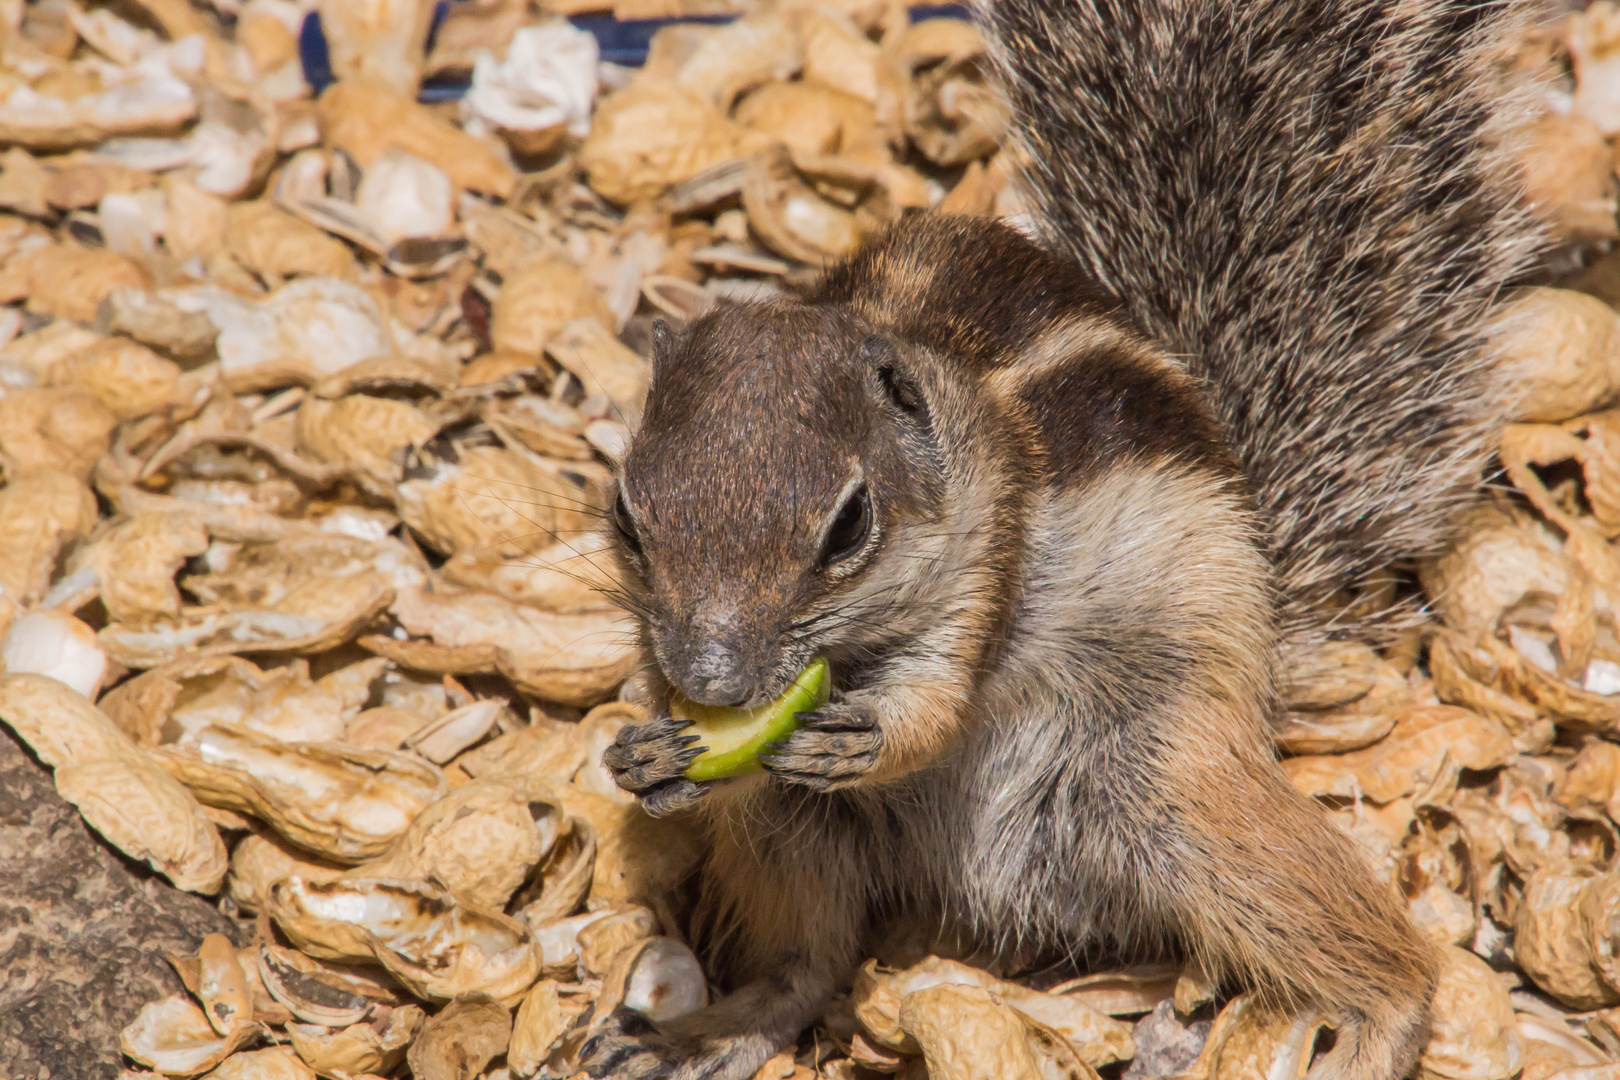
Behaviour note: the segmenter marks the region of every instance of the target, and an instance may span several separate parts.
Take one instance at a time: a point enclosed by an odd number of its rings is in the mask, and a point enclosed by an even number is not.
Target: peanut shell
[[[290,845],[268,832],[252,832],[238,841],[231,854],[229,875],[226,881],[226,890],[241,910],[250,914],[255,913],[263,907],[271,885],[285,877],[297,875],[306,880],[320,882],[336,880],[344,874],[344,868],[334,863],[316,858]]]
[[[59,554],[66,545],[88,533],[96,521],[96,507],[89,489],[75,477],[61,472],[41,471],[10,478],[0,493],[0,588],[18,604],[29,605],[44,597]]]
[[[369,77],[379,80],[395,92],[408,97],[416,96],[425,57],[424,51],[434,7],[429,0],[324,0],[320,5],[334,75],[340,79]]]
[[[1559,422],[1587,413],[1613,402],[1620,389],[1620,316],[1597,298],[1561,289],[1528,288],[1498,316],[1495,343],[1509,372],[1522,380],[1525,390],[1516,414],[1521,421]]]
[[[153,866],[181,888],[207,894],[219,891],[227,866],[224,844],[193,798],[84,697],[52,678],[35,674],[0,675],[0,717],[55,771],[58,791],[81,811],[88,823],[122,851]]]
[[[317,885],[292,876],[272,886],[267,910],[292,941],[310,955],[323,958],[381,962],[393,976],[414,993],[432,1000],[451,1000],[473,993],[486,993],[498,1001],[516,1003],[540,974],[541,953],[535,941],[520,923],[425,884],[377,879],[355,879]]]
[[[302,848],[336,861],[355,863],[382,853],[424,808],[442,795],[446,786],[440,771],[411,756],[332,743],[285,744],[228,724],[206,727],[191,745],[153,750],[159,762],[207,803],[256,817]]]
[[[737,126],[722,113],[700,89],[657,82],[645,75],[630,86],[604,99],[599,105],[590,131],[577,156],[594,189],[612,202],[627,204],[655,198],[667,189],[714,166],[746,155],[759,146],[761,138]]]
[[[1002,1003],[990,992],[975,986],[943,984],[914,992],[901,1001],[900,1024],[918,1042],[928,1066],[928,1075],[939,1080],[968,1080],[985,1075],[1008,1076],[1055,1076],[1070,1080],[1091,1080],[1097,1074],[1062,1040]]]
[[[630,673],[637,660],[626,635],[630,624],[617,612],[561,615],[525,609],[487,594],[413,591],[399,595],[391,610],[410,633],[432,638],[433,649],[414,652],[410,664],[427,670],[456,671],[498,670],[524,690],[551,701],[584,705],[600,700]],[[364,644],[384,655],[397,655],[393,641],[368,637]]]
[[[454,126],[380,80],[370,76],[358,76],[339,81],[322,94],[317,107],[323,141],[329,146],[348,151],[363,168],[372,165],[391,145],[411,153],[441,168],[457,186],[506,198],[516,184],[511,166],[487,144]]]
[[[136,1062],[153,1067],[166,1076],[194,1076],[211,1070],[222,1062],[253,1035],[255,1030],[251,1025],[241,1024],[230,1038],[221,1037],[212,1028],[202,1010],[187,997],[176,995],[143,1006],[133,1021],[121,1031],[119,1049]]]
[[[1439,985],[1433,1000],[1431,1035],[1420,1059],[1418,1076],[1424,1080],[1504,1080],[1519,1071],[1523,1053],[1507,991],[1490,967],[1473,954],[1454,947],[1443,951]]]
[[[407,1054],[412,1075],[419,1080],[475,1080],[492,1058],[507,1051],[512,1032],[512,1017],[506,1008],[486,998],[475,997],[458,1000],[428,1020]]]
[[[562,827],[561,810],[544,803],[530,803],[518,790],[493,780],[476,780],[462,786],[427,807],[385,853],[347,872],[348,878],[391,878],[433,881],[484,907],[500,910],[536,864],[548,854]]]
[[[235,1053],[207,1075],[210,1080],[314,1080],[315,1073],[292,1051],[282,1046],[259,1050]]]
[[[100,596],[111,620],[128,625],[143,625],[180,614],[181,599],[175,584],[175,575],[188,558],[207,552],[210,536],[198,520],[180,514],[139,514],[118,525],[96,543],[89,558],[100,585]]]
[[[551,1047],[561,1036],[566,1028],[566,1021],[558,995],[557,984],[554,980],[542,979],[529,990],[518,1007],[507,1052],[508,1062],[514,1074],[520,1077],[532,1076],[549,1055]]]
[[[340,1028],[331,1029],[317,1025],[287,1024],[287,1036],[294,1050],[319,1076],[337,1080],[360,1073],[388,1074],[401,1062],[410,1043],[422,1026],[425,1013],[414,1004],[380,1010],[374,1019]]]

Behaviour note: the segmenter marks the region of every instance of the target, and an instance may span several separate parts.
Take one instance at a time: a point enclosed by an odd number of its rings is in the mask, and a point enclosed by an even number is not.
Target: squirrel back
[[[1205,387],[1262,516],[1281,596],[1284,640],[1321,629],[1322,601],[1396,561],[1433,552],[1445,539],[1453,512],[1476,491],[1493,436],[1512,406],[1513,385],[1488,349],[1484,334],[1499,291],[1523,272],[1541,247],[1538,233],[1521,208],[1503,143],[1518,108],[1491,70],[1489,50],[1515,28],[1518,9],[1499,3],[1276,0],[1139,4],[1129,0],[997,0],[980,6],[1030,165],[1024,178],[1044,244],[1077,261]]]

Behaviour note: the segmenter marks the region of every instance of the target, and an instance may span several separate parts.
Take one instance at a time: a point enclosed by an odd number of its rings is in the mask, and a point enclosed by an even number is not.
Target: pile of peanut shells
[[[601,63],[594,40],[529,0],[459,0],[428,46],[428,0],[0,0],[0,716],[54,772],[57,788],[106,841],[241,921],[243,945],[217,934],[172,962],[189,993],[146,1004],[121,1037],[130,1077],[562,1080],[598,1022],[620,1004],[664,1020],[704,1005],[715,992],[682,935],[701,846],[679,822],[652,820],[614,786],[598,760],[621,726],[644,717],[617,692],[640,662],[596,526],[645,389],[651,321],[682,321],[718,299],[790,292],[908,207],[1023,219],[1002,106],[986,84],[981,38],[958,19],[911,20],[898,3],[781,1],[728,24],[677,24],[657,33],[644,68]],[[1425,1080],[1620,1080],[1620,408],[1620,234],[1613,139],[1620,131],[1620,10],[1604,1],[1503,49],[1503,74],[1530,86],[1538,112],[1518,137],[1529,202],[1558,234],[1541,285],[1515,297],[1496,337],[1528,391],[1499,448],[1504,476],[1440,559],[1396,571],[1353,604],[1423,589],[1429,614],[1391,645],[1339,645],[1330,674],[1291,683],[1279,741],[1288,775],[1346,829],[1446,957]],[[1171,965],[1069,973],[1002,971],[992,958],[933,955],[913,938],[868,963],[812,1031],[759,1072],[759,1080],[1187,1075],[1202,1080],[1302,1077],[1329,1020],[1276,1012]],[[336,82],[317,97],[305,81],[296,33],[320,9]],[[470,78],[460,100],[419,104],[423,79]],[[706,7],[620,4],[623,16],[707,11]]]

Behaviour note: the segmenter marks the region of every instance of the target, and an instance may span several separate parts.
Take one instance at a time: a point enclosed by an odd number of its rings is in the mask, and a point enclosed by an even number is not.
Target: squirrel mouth
[[[752,774],[763,770],[758,756],[767,747],[786,738],[801,725],[800,715],[818,709],[828,701],[829,673],[825,659],[818,658],[810,663],[780,695],[752,708],[699,706],[677,695],[671,702],[671,715],[685,724],[684,733],[696,736],[702,752],[684,773],[688,779],[701,782]]]

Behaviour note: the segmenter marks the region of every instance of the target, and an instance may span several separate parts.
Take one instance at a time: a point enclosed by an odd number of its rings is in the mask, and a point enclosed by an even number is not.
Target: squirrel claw
[[[755,1075],[764,1058],[757,1038],[741,1035],[705,1035],[681,1031],[679,1022],[663,1029],[621,1005],[605,1017],[595,1033],[581,1045],[577,1060],[580,1070],[593,1080],[741,1080]],[[701,1011],[682,1019],[690,1020],[704,1015]]]
[[[579,1050],[579,1061],[582,1072],[596,1080],[611,1077],[639,1080],[666,1080],[673,1075],[674,1065],[663,1052],[664,1042],[654,1025],[643,1016],[621,1006],[606,1019],[601,1030],[586,1041]]]
[[[766,771],[779,779],[821,791],[848,786],[875,767],[883,742],[882,733],[870,708],[846,700],[803,715],[803,725],[784,741],[772,744],[759,758]]]
[[[685,779],[682,774],[702,751],[693,745],[699,741],[697,736],[682,733],[687,725],[668,717],[650,723],[626,726],[603,755],[602,764],[609,770],[618,786],[639,796],[648,810],[656,815],[671,812],[695,801],[705,789]]]

